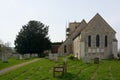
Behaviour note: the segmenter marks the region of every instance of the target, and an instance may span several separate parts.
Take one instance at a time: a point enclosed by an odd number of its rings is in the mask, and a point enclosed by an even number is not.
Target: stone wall
[[[66,39],[60,47],[59,49],[59,53],[65,54],[64,53],[64,46],[67,46],[67,54],[69,54],[73,52],[75,57],[78,57],[78,59],[82,58],[87,55],[91,58],[98,57],[103,58],[101,59],[111,58],[113,54],[116,55],[115,52],[116,54],[117,49],[116,45],[112,41],[116,39],[115,34],[116,34],[115,30],[113,30],[111,26],[97,13],[88,23],[88,25],[84,20],[79,24],[80,25],[75,27],[76,26],[73,24],[70,25],[74,26],[70,29],[74,30],[72,34]],[[88,46],[88,36],[91,36],[91,46]],[[96,36],[99,35],[99,40],[96,40]],[[99,41],[99,46],[96,45],[96,41]],[[105,41],[105,36],[107,36],[107,41]],[[107,46],[105,46],[105,42],[107,42]]]
[[[88,23],[80,33],[81,36],[80,43],[78,41],[80,40],[77,40],[79,36],[75,38],[73,42],[74,46],[74,53],[76,56],[76,53],[80,54],[81,57],[81,54],[84,56],[90,56],[88,57],[93,58],[98,57],[103,59],[110,58],[112,57],[113,53],[115,54],[117,50],[117,48],[115,44],[113,44],[113,40],[115,40],[116,39],[115,34],[116,33],[102,17],[98,14],[96,14]],[[99,35],[99,46],[96,46],[96,36]],[[88,46],[88,36],[91,36],[91,46]],[[105,36],[107,36],[107,46],[105,46]],[[84,50],[83,52],[83,48],[81,48],[81,47],[84,42]],[[79,53],[77,52],[78,50],[79,52]],[[82,52],[81,51],[82,49]],[[84,52],[84,55],[83,54]]]
[[[73,40],[73,47],[74,57],[81,59],[80,58],[80,53],[79,55],[80,51],[80,37],[79,36],[77,37]]]
[[[102,58],[106,58],[104,59],[112,57],[112,47],[113,49],[112,42],[114,38],[115,40],[115,34],[116,32],[108,25],[106,21],[104,21],[104,20],[98,13],[90,22],[87,26],[83,31],[84,34],[82,35],[82,32],[81,34],[83,37],[84,35],[83,42],[84,40],[86,44],[85,45],[85,50],[86,48],[85,53],[87,54],[92,58],[99,56]],[[99,39],[100,43],[98,48],[96,45],[96,36],[99,35],[100,41]],[[91,37],[91,47],[88,47],[88,38],[89,34]],[[105,45],[105,36],[107,36],[107,48]]]

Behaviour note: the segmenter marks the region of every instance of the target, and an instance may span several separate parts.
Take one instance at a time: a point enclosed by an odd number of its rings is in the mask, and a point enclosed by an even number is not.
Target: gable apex
[[[98,13],[97,12],[95,16],[97,16],[101,17],[102,16]]]
[[[116,33],[116,32],[104,19],[98,12],[88,23],[86,27],[87,29],[88,25],[90,28],[90,25],[94,25],[95,26],[99,25],[99,27],[102,26],[106,27],[108,29],[114,33]]]
[[[97,20],[105,21],[102,16],[98,13],[96,13],[96,15],[90,20],[96,20],[99,21]]]

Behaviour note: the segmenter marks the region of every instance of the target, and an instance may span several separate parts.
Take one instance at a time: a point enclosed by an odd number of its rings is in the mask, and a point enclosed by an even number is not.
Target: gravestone
[[[67,58],[65,57],[63,61],[64,69],[65,72],[67,72]]]
[[[24,54],[25,59],[26,58],[30,58],[30,54]]]
[[[38,57],[38,54],[36,52],[35,57]]]
[[[50,53],[49,55],[49,59],[52,60],[53,60],[54,57],[53,54]]]
[[[58,54],[53,54],[54,60],[56,63],[58,60]]]
[[[23,59],[22,55],[19,55],[19,59],[22,60]]]
[[[64,64],[65,63],[67,62],[67,58],[65,57],[63,60]]]
[[[31,54],[27,54],[27,57],[30,58],[31,56]]]
[[[17,55],[19,60],[22,60],[23,58],[21,54],[19,54]]]
[[[34,53],[30,56],[34,57],[38,57],[38,54],[36,53]]]
[[[2,61],[4,62],[8,62],[8,59],[7,54],[2,54]]]
[[[82,62],[85,63],[90,63],[90,58],[88,56],[84,56],[86,57],[82,58]]]
[[[99,58],[97,57],[95,58],[94,59],[94,64],[99,64]]]
[[[35,56],[34,52],[31,56],[34,57],[35,57]]]

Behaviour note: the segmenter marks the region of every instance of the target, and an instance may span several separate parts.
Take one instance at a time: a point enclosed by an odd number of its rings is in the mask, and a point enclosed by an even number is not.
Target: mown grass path
[[[9,58],[7,63],[6,63],[1,60],[0,61],[0,70],[13,66],[17,65],[18,64],[19,64],[33,60],[35,58],[30,58],[22,59],[20,60],[13,57],[12,57],[10,58]]]
[[[110,80],[114,80],[113,76],[111,72],[111,66],[109,66],[109,72]]]
[[[72,80],[76,80],[79,75],[90,66],[86,66],[88,67],[85,67],[79,70],[78,72]]]
[[[13,66],[0,70],[0,74],[3,74],[7,72],[18,68],[26,65],[37,61],[40,59],[34,59],[34,60],[27,62],[26,62]]]
[[[92,76],[91,76],[90,80],[94,80],[95,77],[99,68],[99,65],[97,65],[97,66]]]

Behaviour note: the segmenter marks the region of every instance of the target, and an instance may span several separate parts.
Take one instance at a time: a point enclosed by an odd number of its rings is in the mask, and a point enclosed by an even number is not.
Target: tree
[[[43,53],[44,50],[46,50],[50,49],[51,45],[50,38],[49,40],[48,34],[48,30],[49,26],[46,26],[42,23],[38,21],[36,21],[32,20],[34,21],[29,21],[28,24],[24,25],[18,34],[15,41],[15,47],[16,51],[22,54],[29,53]]]
[[[8,62],[8,57],[10,57],[11,56],[13,51],[12,50],[10,46],[10,42],[4,43],[3,44],[2,40],[0,40],[0,56],[3,62]]]

